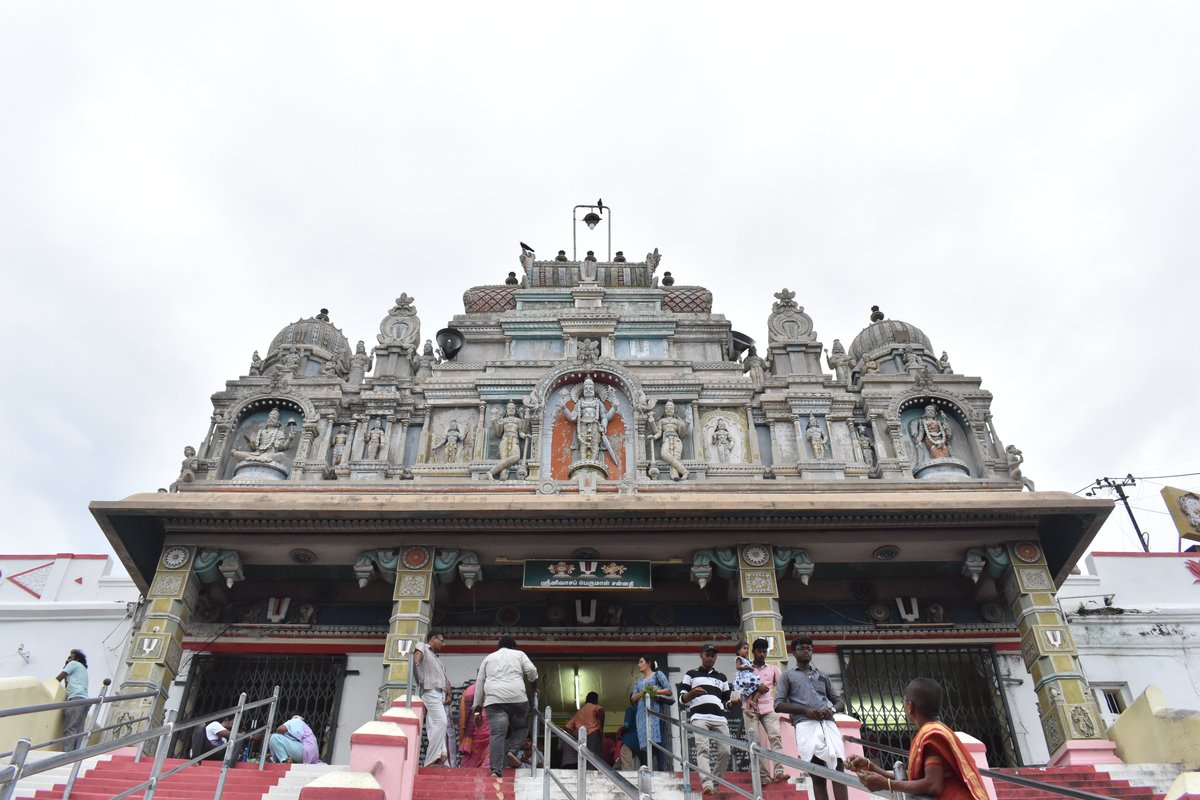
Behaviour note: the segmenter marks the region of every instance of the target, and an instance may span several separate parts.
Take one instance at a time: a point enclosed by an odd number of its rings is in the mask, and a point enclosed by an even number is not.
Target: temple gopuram
[[[156,689],[157,698],[121,710],[131,720],[177,707],[186,718],[282,687],[284,713],[302,713],[319,736],[325,760],[345,760],[349,733],[406,692],[411,646],[435,629],[446,636],[443,658],[459,692],[503,633],[513,635],[542,671],[540,703],[568,717],[587,691],[599,691],[613,730],[619,723],[638,656],[652,654],[674,679],[697,664],[699,644],[714,641],[729,675],[736,641],[764,637],[781,666],[797,634],[816,639],[816,665],[832,675],[867,736],[896,745],[908,740],[900,696],[909,678],[925,674],[947,685],[952,725],[986,742],[991,765],[1042,763],[1074,742],[1103,739],[1105,731],[1055,595],[1112,508],[1110,502],[1033,489],[1017,448],[1003,443],[980,377],[959,374],[917,325],[864,309],[864,327],[826,345],[794,292],[784,288],[762,299],[768,339],[754,343],[714,309],[709,288],[676,283],[656,249],[637,262],[623,256],[541,259],[528,249],[505,281],[466,289],[462,310],[434,334],[424,333],[415,298],[384,299],[374,345],[348,339],[325,310],[285,325],[239,376],[214,395],[207,434],[186,448],[182,470],[170,488],[92,504],[92,512],[148,603],[134,636],[124,693]]]

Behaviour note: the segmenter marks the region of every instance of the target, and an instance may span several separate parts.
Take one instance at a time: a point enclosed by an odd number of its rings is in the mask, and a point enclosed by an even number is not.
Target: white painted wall
[[[1057,595],[1060,605],[1067,616],[1085,674],[1091,683],[1127,684],[1130,700],[1138,697],[1150,683],[1159,686],[1173,708],[1200,710],[1200,577],[1188,568],[1189,561],[1200,571],[1200,556],[1189,554],[1096,553],[1087,558],[1088,575],[1071,576]],[[1101,614],[1078,614],[1081,605],[1088,609],[1113,609]],[[1111,596],[1111,606],[1105,606],[1105,597]]]
[[[124,661],[139,592],[130,579],[111,577],[112,561],[110,557],[73,554],[29,555],[0,555],[0,677],[26,676],[44,680],[60,673],[70,648],[82,649],[88,657],[91,696],[98,693],[105,678],[113,679],[112,693],[118,689],[126,669]]]

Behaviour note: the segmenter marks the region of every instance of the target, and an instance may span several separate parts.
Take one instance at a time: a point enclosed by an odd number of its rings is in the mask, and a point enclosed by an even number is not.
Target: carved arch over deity
[[[220,472],[223,478],[255,481],[287,479],[290,475],[292,466],[303,444],[302,433],[310,427],[305,407],[312,405],[297,399],[272,396],[260,396],[246,400],[229,411],[227,418],[233,421],[224,442]]]
[[[543,476],[558,480],[569,480],[579,468],[590,468],[608,481],[634,477],[637,463],[638,412],[634,402],[640,388],[630,373],[614,363],[577,365],[549,372],[529,396],[536,399],[535,407],[539,406],[540,436],[538,451]]]
[[[899,434],[912,465],[914,477],[922,479],[949,480],[982,476],[983,466],[978,445],[970,420],[970,412],[959,399],[947,392],[909,392],[894,399],[888,410],[888,416],[899,420]]]

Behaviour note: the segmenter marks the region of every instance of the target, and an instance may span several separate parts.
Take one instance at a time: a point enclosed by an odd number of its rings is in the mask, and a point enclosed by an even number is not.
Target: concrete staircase
[[[98,762],[78,778],[71,794],[72,800],[105,800],[148,778],[153,765],[150,758],[135,763],[132,756],[118,756]],[[161,781],[155,791],[155,797],[164,800],[210,800],[214,797],[220,770],[220,762],[205,762],[185,769]],[[268,764],[261,773],[254,763],[238,764],[228,772],[223,792],[223,800],[260,800],[289,772],[289,765]],[[20,796],[41,800],[60,800],[64,792],[66,776],[62,775],[50,787],[40,787]],[[163,766],[167,769],[185,763],[181,759],[166,759]],[[142,798],[140,791],[130,797]]]
[[[1096,767],[1085,765],[1068,767],[1044,768],[999,769],[995,772],[1017,775],[1056,786],[1070,787],[1106,797],[1134,800],[1160,800],[1163,794],[1148,786],[1134,785],[1126,778],[1117,778],[1107,772],[1098,771]],[[997,800],[1061,800],[1062,796],[1050,792],[1028,788],[999,780],[995,780]]]

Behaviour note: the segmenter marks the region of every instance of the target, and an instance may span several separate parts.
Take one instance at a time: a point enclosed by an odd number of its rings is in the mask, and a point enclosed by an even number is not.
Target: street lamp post
[[[603,219],[602,215],[607,211],[608,217],[607,223],[608,233],[608,261],[612,262],[611,231],[612,207],[605,206],[600,198],[596,204],[581,204],[574,207],[572,213],[573,220],[572,231],[572,242],[573,246],[572,257],[574,261],[578,261],[577,252],[577,239],[576,230],[578,222],[577,211],[581,209],[589,209],[589,213],[583,217],[583,222],[588,225],[589,229],[594,229]]]

